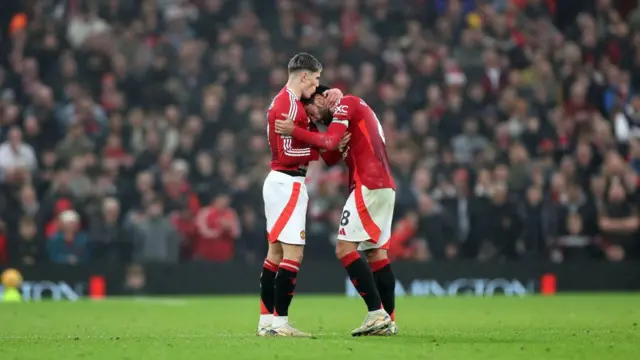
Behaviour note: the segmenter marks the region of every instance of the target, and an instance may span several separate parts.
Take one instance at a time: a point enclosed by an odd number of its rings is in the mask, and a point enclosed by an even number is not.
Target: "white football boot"
[[[267,336],[271,336],[271,326],[269,325],[259,325],[257,329],[256,336],[266,337]]]
[[[267,336],[286,337],[311,337],[311,334],[301,331],[293,327],[288,323],[286,323],[280,326],[270,328]]]
[[[271,314],[261,314],[259,320],[256,333],[257,336],[269,336],[270,330],[272,326],[274,316]]]
[[[351,335],[355,337],[358,336],[364,336],[371,335],[379,331],[385,330],[391,326],[393,322],[390,317],[385,310],[381,309],[376,311],[368,313],[362,325],[351,332]]]
[[[395,321],[394,321],[388,328],[377,331],[371,334],[371,335],[376,336],[394,336],[398,334],[398,328]]]

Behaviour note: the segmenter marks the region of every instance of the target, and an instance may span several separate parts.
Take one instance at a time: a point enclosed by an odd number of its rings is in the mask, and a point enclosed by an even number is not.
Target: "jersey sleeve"
[[[357,104],[354,104],[353,97],[344,97],[339,100],[334,109],[333,114],[333,118],[331,124],[341,124],[347,127],[349,126],[350,119],[353,119],[353,113],[355,112]]]
[[[342,154],[343,153],[338,150],[334,150],[330,151],[326,151],[320,154],[323,160],[326,164],[326,165],[331,166],[338,164],[342,158]]]
[[[277,159],[281,164],[289,166],[300,165],[304,165],[308,162],[318,160],[319,156],[319,151],[308,146],[305,147],[294,146],[291,136],[286,136],[275,133],[275,120],[284,118],[283,114],[287,114],[290,118],[295,118],[298,110],[298,106],[294,99],[289,99],[285,97],[280,97],[275,100],[273,105],[268,112],[268,126],[269,142],[273,153],[277,155]]]

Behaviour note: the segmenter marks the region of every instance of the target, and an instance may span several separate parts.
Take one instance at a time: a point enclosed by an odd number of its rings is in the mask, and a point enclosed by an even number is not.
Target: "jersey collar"
[[[301,99],[297,96],[296,96],[294,92],[287,87],[285,86],[286,91],[291,95],[297,100],[299,100]]]

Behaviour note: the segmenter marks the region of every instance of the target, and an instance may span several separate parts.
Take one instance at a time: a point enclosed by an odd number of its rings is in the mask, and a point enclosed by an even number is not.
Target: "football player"
[[[386,151],[385,139],[381,124],[373,110],[359,97],[348,95],[343,97],[336,103],[331,102],[321,93],[327,89],[320,86],[310,100],[306,101],[305,108],[311,120],[328,124],[328,130],[323,133],[310,131],[294,125],[290,116],[281,112],[281,118],[274,123],[276,132],[307,144],[328,151],[324,161],[336,162],[343,158],[349,170],[350,194],[343,209],[338,234],[336,253],[352,282],[365,302],[369,311],[363,324],[351,332],[353,336],[370,335],[390,335],[398,333],[395,323],[395,279],[387,256],[395,199],[395,184],[391,171]],[[352,136],[349,143],[338,156],[340,141],[347,132]],[[360,256],[358,250],[365,251],[369,265]]]

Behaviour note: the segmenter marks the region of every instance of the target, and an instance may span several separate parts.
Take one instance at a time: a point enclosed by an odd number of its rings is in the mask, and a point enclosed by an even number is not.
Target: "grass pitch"
[[[289,316],[300,329],[315,333],[315,339],[257,338],[254,334],[257,319],[258,299],[249,297],[120,299],[99,301],[0,304],[0,360],[110,359],[152,360],[211,359],[233,360],[238,359],[332,359],[463,359],[511,359],[640,359],[640,295],[570,295],[557,297],[495,298],[402,298],[397,301],[400,336],[352,338],[348,333],[363,320],[365,308],[360,300],[326,296],[299,296],[295,299]]]

